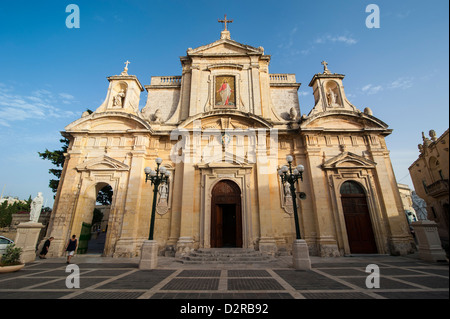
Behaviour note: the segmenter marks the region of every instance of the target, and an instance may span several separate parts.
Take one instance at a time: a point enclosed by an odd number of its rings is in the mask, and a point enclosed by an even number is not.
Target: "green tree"
[[[21,201],[16,202],[8,205],[7,201],[4,201],[0,206],[0,227],[9,227],[12,221],[12,215],[21,211],[25,211],[28,212],[30,211],[31,197],[30,195],[30,199],[24,203]]]
[[[49,186],[55,194],[54,196],[55,198],[56,194],[62,172],[63,164],[64,166],[65,158],[64,153],[66,153],[69,145],[69,140],[66,138],[60,139],[60,141],[63,144],[60,150],[49,151],[47,148],[44,153],[38,152],[38,155],[42,158],[46,160],[50,160],[57,168],[49,169],[49,172],[53,175],[57,177],[57,179],[50,179]]]

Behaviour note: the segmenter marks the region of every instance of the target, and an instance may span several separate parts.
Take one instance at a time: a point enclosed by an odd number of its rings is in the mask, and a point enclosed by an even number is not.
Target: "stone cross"
[[[231,23],[234,21],[232,20],[227,20],[227,16],[225,13],[225,17],[224,20],[218,20],[219,23],[224,23],[224,31],[227,31],[227,23]]]
[[[124,64],[126,65],[125,68],[128,69],[128,65],[132,62],[130,62],[127,60]]]
[[[322,61],[321,63],[324,67],[324,73],[328,73],[329,71],[327,67],[328,63],[326,61]]]

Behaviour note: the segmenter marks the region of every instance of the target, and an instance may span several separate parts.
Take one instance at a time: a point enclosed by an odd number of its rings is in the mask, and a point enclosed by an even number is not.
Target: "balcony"
[[[426,190],[428,195],[434,198],[437,198],[446,195],[448,196],[449,192],[449,180],[447,179],[443,179],[426,186]]]

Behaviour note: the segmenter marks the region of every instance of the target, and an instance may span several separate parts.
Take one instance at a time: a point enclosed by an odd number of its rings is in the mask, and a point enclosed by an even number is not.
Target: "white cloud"
[[[407,77],[401,77],[397,79],[390,83],[389,88],[394,89],[405,89],[409,88],[413,86],[413,78]]]
[[[67,93],[55,94],[47,90],[40,89],[32,92],[31,95],[23,95],[14,93],[14,89],[3,84],[4,85],[0,85],[0,126],[10,126],[11,122],[32,119],[59,118],[73,116],[75,112],[61,109],[55,106],[62,103],[66,104],[65,102],[69,100],[74,100],[74,97]]]
[[[59,96],[64,99],[69,100],[74,100],[74,96],[71,95],[66,93],[59,93]]]
[[[375,94],[383,90],[383,87],[380,85],[374,86],[376,85],[371,84],[367,84],[369,85],[365,85],[361,90],[363,90],[361,91],[370,95]]]
[[[361,90],[364,93],[369,95],[376,94],[380,92],[385,89],[391,90],[396,89],[407,89],[412,87],[413,85],[413,78],[411,77],[401,77],[387,84],[381,85],[368,84],[362,87]]]
[[[314,40],[314,43],[318,44],[335,43],[343,43],[348,45],[352,45],[357,43],[357,40],[351,37],[346,36],[342,35],[333,36],[329,35],[326,35],[319,37]]]

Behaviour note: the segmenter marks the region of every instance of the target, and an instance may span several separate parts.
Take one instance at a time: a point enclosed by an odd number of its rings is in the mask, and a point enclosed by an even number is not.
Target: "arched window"
[[[340,191],[341,194],[358,194],[365,195],[365,193],[362,187],[358,183],[351,181],[347,181],[342,184]]]

